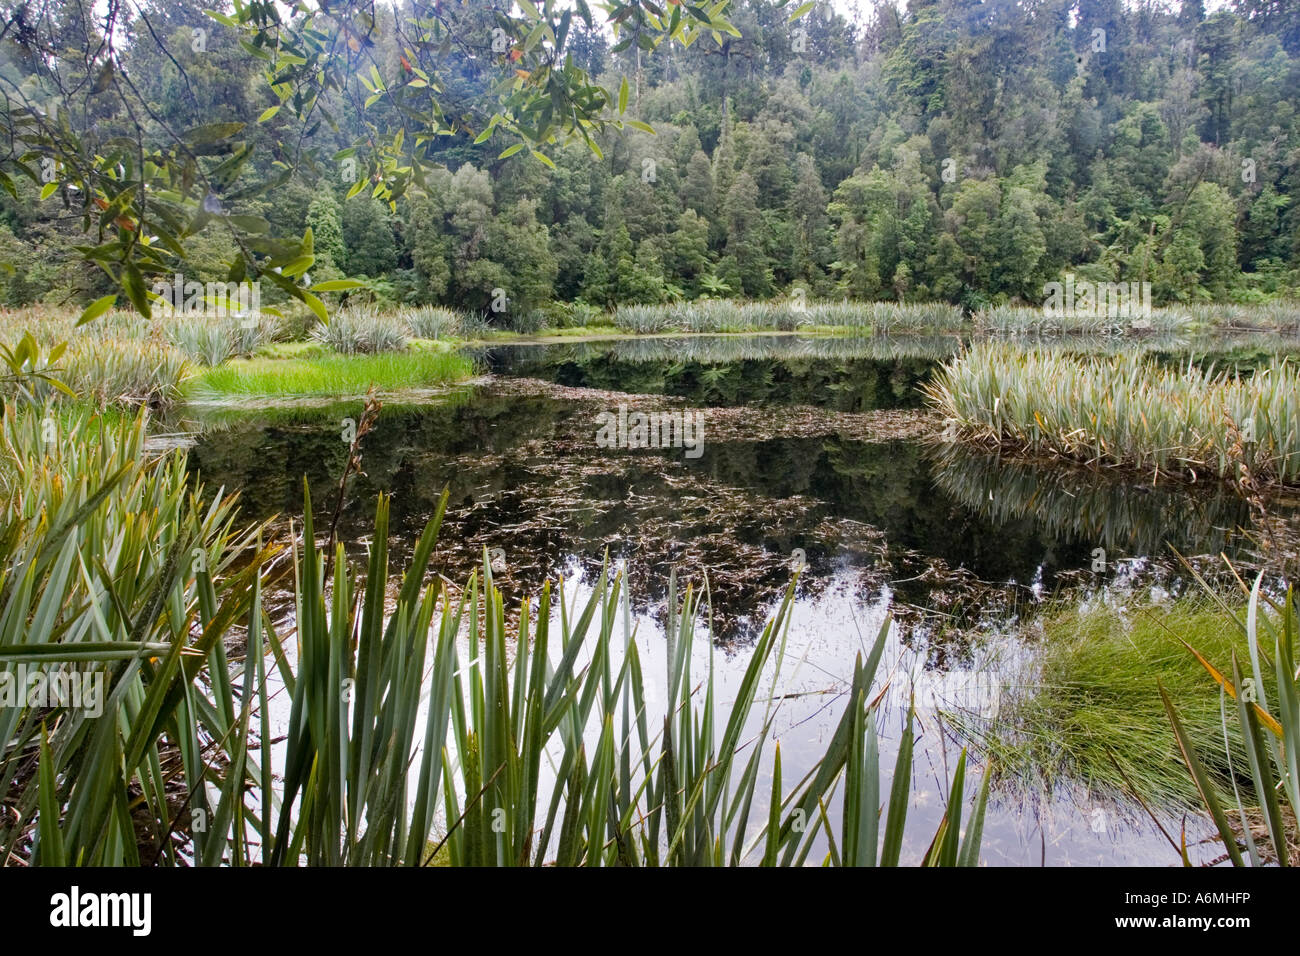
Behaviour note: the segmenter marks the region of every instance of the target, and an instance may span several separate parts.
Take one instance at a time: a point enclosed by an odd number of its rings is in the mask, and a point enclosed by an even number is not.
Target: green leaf
[[[319,319],[323,322],[328,323],[328,312],[323,302],[319,298],[304,290],[301,293],[302,299]]]
[[[50,182],[43,187],[39,195],[39,199],[42,201],[49,198],[58,189],[58,182]]]
[[[1163,684],[1158,682],[1158,689],[1180,750],[1198,791],[1218,830],[1222,841],[1234,865],[1239,867],[1245,865],[1236,840],[1209,777],[1194,750],[1194,746],[1183,725]]]
[[[982,841],[984,823],[993,765],[990,763],[984,774],[974,810],[963,838],[957,862],[958,867],[974,867],[978,865],[979,852]]]
[[[315,260],[314,255],[301,255],[292,260],[281,268],[281,275],[288,277],[295,277],[303,273],[312,266]]]
[[[60,824],[60,808],[52,755],[46,730],[42,723],[38,773],[39,785],[37,789],[39,806],[38,834],[40,841],[40,863],[46,866],[66,866],[67,862]]]
[[[217,123],[206,124],[191,128],[183,134],[183,138],[192,145],[208,145],[221,142],[232,137],[244,129],[246,124],[242,122],[221,122]]]
[[[132,262],[127,262],[124,268],[122,280],[129,298],[134,307],[146,318],[152,317],[151,307],[144,279],[138,267]]]
[[[84,310],[75,324],[79,327],[92,321],[109,311],[115,303],[117,298],[117,294],[110,294],[97,300]]]
[[[238,28],[237,22],[229,16],[206,8],[204,11],[209,17],[226,26],[232,28]]]
[[[310,288],[313,292],[335,292],[366,287],[366,283],[357,280],[349,279],[340,279],[336,280],[329,280],[313,284]]]

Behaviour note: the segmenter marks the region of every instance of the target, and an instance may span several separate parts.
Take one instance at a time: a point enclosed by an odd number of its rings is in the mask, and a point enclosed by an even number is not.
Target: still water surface
[[[364,473],[350,490],[340,535],[362,557],[376,493],[390,493],[392,545],[398,566],[431,515],[444,486],[452,491],[434,568],[454,581],[464,580],[485,549],[500,549],[505,568],[497,583],[516,604],[563,575],[569,599],[584,599],[604,560],[628,573],[639,649],[648,675],[662,674],[668,573],[709,587],[715,665],[724,691],[740,680],[751,644],[774,611],[797,565],[801,565],[775,724],[789,780],[796,779],[835,727],[857,653],[865,654],[888,613],[895,617],[880,675],[882,763],[889,769],[912,692],[919,703],[909,854],[918,858],[942,816],[945,787],[962,746],[949,727],[951,713],[994,718],[1032,673],[1032,650],[1015,637],[1014,624],[1043,599],[1066,589],[1111,596],[1153,584],[1174,593],[1187,586],[1169,559],[1171,545],[1184,554],[1248,556],[1247,509],[1224,489],[1158,485],[1072,468],[1038,466],[956,448],[941,441],[942,424],[925,411],[917,387],[960,344],[947,338],[886,345],[874,340],[756,336],[639,339],[619,342],[501,347],[478,354],[486,379],[434,398],[386,405],[364,445]],[[360,412],[357,402],[283,409],[190,409],[203,427],[189,464],[209,488],[237,489],[249,517],[300,514],[304,474],[318,513],[331,508],[346,454],[340,423]],[[993,792],[982,859],[991,864],[1175,864],[1178,859],[1138,806],[1059,781],[1053,789],[1007,781]],[[627,410],[703,412],[703,453],[693,458],[682,448],[605,448],[595,442],[599,414]],[[708,662],[708,641],[699,642],[696,672]],[[1250,362],[1231,352],[1216,360]]]

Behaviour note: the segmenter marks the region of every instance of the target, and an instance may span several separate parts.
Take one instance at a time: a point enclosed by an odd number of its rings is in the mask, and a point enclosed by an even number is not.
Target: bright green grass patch
[[[1222,611],[1197,601],[1182,600],[1172,605],[1120,612],[1113,608],[1065,611],[1047,620],[1036,671],[991,725],[963,728],[981,739],[1008,773],[1049,783],[1071,778],[1098,792],[1134,792],[1151,807],[1192,806],[1198,803],[1195,787],[1180,754],[1157,687],[1161,683],[1178,706],[1179,713],[1214,784],[1230,798],[1232,793],[1218,688],[1180,639],[1193,646],[1215,666],[1230,674],[1233,649],[1241,661],[1248,661],[1245,639]],[[1243,795],[1253,799],[1233,700],[1228,699],[1228,738]],[[1272,682],[1265,678],[1269,700],[1276,699]]]
[[[441,386],[468,378],[475,372],[471,359],[449,351],[417,351],[417,352],[363,356],[329,356],[313,359],[258,359],[232,362],[206,371],[188,384],[186,395],[192,399],[206,399],[230,396],[272,396],[351,397],[363,395],[373,383],[383,392]]]

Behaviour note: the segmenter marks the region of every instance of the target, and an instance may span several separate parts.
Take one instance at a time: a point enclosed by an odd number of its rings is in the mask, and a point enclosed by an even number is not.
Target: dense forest
[[[727,12],[740,36],[642,55],[636,43],[616,51],[612,36],[574,21],[567,51],[596,79],[624,93],[638,127],[597,134],[598,153],[580,142],[531,156],[463,131],[424,148],[439,166],[424,188],[383,203],[358,179],[356,162],[336,156],[365,133],[349,103],[369,98],[364,75],[338,94],[329,121],[301,131],[276,112],[257,59],[196,0],[144,0],[120,56],[120,69],[151,108],[146,128],[243,121],[260,144],[244,177],[277,184],[263,195],[225,197],[229,212],[264,218],[279,235],[314,231],[313,280],[363,276],[381,304],[447,304],[484,312],[503,288],[515,315],[575,301],[597,308],[713,296],[774,297],[801,289],[814,298],[955,302],[972,308],[999,302],[1042,303],[1043,285],[1070,273],[1096,281],[1150,282],[1156,303],[1222,300],[1249,302],[1294,295],[1300,286],[1300,5],[1282,0],[1237,0],[1208,12],[1202,0],[910,0],[904,6],[883,2],[853,23],[822,2],[795,22],[772,0],[736,0]],[[111,278],[82,260],[83,218],[23,180],[16,197],[0,193],[0,303],[88,302],[112,288]],[[503,0],[445,1],[439,9],[458,29],[438,69],[443,107],[462,116],[491,112],[500,55],[493,23]],[[6,90],[32,92],[23,64],[21,6],[8,6],[0,75]],[[209,279],[224,278],[236,250],[228,236],[211,227],[195,238]],[[104,135],[129,118],[109,98],[68,120]],[[93,33],[90,6],[56,6],[54,36]],[[374,57],[395,64],[403,54],[381,22]],[[384,128],[385,102],[367,104],[367,120]]]

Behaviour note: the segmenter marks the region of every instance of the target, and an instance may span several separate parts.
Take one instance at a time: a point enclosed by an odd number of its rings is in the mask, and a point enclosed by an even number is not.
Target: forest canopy
[[[83,2],[3,4],[0,67],[6,141],[0,171],[0,304],[90,303],[123,289],[138,306],[152,277],[181,271],[201,281],[268,278],[280,298],[348,294],[388,304],[445,304],[485,313],[504,289],[512,317],[568,301],[598,308],[719,296],[766,298],[803,292],[817,298],[1041,304],[1044,285],[1070,273],[1095,282],[1150,282],[1155,302],[1258,301],[1295,294],[1300,285],[1300,4],[1237,0],[1209,13],[1201,0],[920,0],[879,4],[855,23],[826,3],[634,4],[536,4],[484,0],[295,6],[147,0],[112,7],[108,31],[102,6]]]

